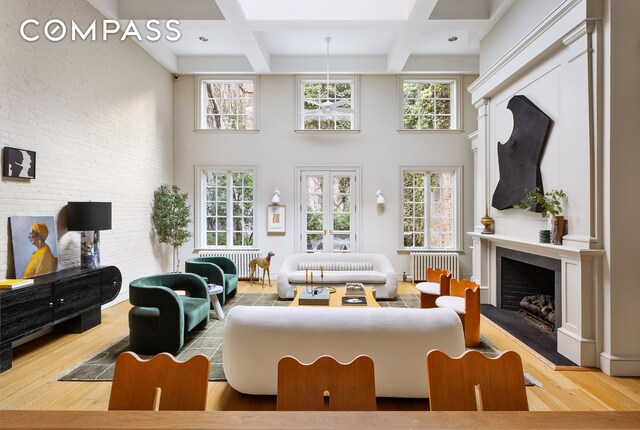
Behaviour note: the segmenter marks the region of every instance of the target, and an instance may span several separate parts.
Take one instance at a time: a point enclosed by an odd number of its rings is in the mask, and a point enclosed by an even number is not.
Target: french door
[[[357,218],[356,214],[358,194],[357,179],[357,170],[300,170],[300,226],[301,252],[341,252],[345,253],[357,250],[356,243]]]

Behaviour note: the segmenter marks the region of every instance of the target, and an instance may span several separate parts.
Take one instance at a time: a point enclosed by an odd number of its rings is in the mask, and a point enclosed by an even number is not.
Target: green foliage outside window
[[[452,128],[452,102],[453,98],[452,91],[453,84],[449,83],[420,81],[405,81],[403,84],[403,125],[404,129],[423,129],[427,130],[448,129]]]

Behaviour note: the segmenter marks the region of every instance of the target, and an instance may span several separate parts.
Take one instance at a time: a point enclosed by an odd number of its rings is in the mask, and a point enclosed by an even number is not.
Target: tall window
[[[358,81],[356,75],[337,79],[330,79],[328,84],[326,78],[316,77],[298,77],[299,121],[297,127],[304,130],[349,130],[357,128],[357,87]],[[327,102],[335,103],[336,107],[327,115],[322,113],[322,104]]]
[[[201,77],[197,79],[199,100],[198,119],[197,129],[240,130],[249,130],[256,129],[255,106],[255,97],[257,84],[255,78],[241,78],[225,79]]]
[[[401,128],[409,130],[446,130],[459,128],[458,119],[459,79],[421,79],[407,78],[402,80],[402,121]]]
[[[196,202],[199,219],[197,220],[200,230],[197,234],[200,247],[254,247],[254,192],[255,188],[254,183],[255,173],[253,168],[227,170],[219,168],[213,168],[199,167],[199,173],[201,178],[200,187],[198,194],[200,198]]]
[[[459,213],[459,168],[430,170],[429,169],[405,168],[402,172],[402,193],[403,197],[402,220],[402,245],[405,248],[457,249]]]

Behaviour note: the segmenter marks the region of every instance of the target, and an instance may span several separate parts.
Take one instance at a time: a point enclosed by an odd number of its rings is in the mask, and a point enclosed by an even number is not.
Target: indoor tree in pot
[[[564,236],[565,224],[564,216],[560,215],[563,210],[563,199],[566,199],[566,195],[563,190],[554,190],[544,193],[537,187],[529,192],[528,188],[524,190],[525,196],[522,201],[514,206],[525,210],[531,210],[540,211],[543,218],[547,218],[550,213],[552,215],[551,226],[551,242],[554,244],[562,244],[562,237]]]
[[[191,216],[190,209],[186,202],[188,197],[188,193],[181,193],[179,188],[175,185],[162,184],[154,193],[154,200],[152,212],[152,218],[154,226],[159,242],[168,244],[173,247],[173,271],[178,273],[179,265],[179,258],[178,253],[179,247],[185,244],[192,235],[188,228]]]

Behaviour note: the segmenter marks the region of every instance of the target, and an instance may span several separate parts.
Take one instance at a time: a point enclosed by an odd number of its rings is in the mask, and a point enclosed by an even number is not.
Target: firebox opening
[[[501,266],[502,268],[501,309],[524,312],[528,317],[541,322],[551,329],[555,328],[556,315],[555,310],[555,271],[550,269],[503,257]]]

